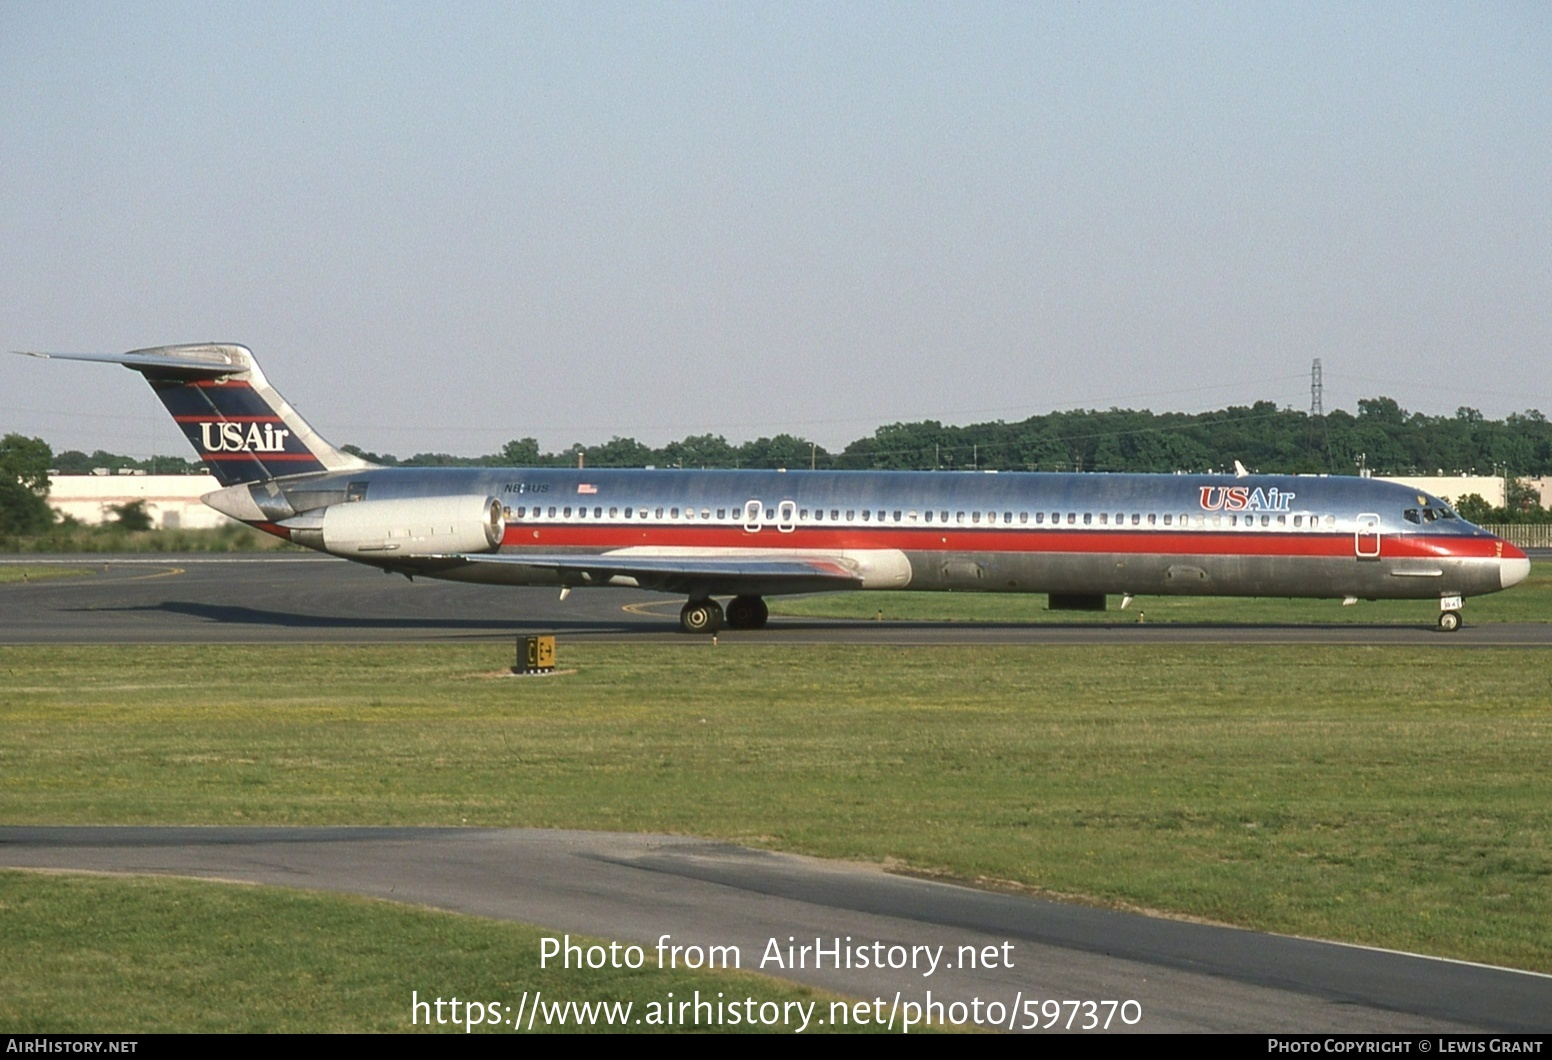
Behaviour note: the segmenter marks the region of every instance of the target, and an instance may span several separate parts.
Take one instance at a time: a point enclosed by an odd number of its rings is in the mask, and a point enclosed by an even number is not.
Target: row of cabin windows
[[[1165,513],[1018,512],[974,511],[927,510],[923,512],[898,510],[816,509],[798,509],[795,522],[878,522],[969,525],[1077,526],[1215,528],[1230,527],[1316,529],[1323,524],[1328,529],[1336,526],[1336,516],[1307,514]],[[649,518],[648,508],[548,506],[521,507],[504,509],[506,518],[598,520],[615,519]],[[712,521],[714,510],[658,506],[651,517],[657,520]],[[715,521],[747,524],[750,516],[741,508],[716,508]],[[766,507],[763,520],[768,523],[777,522],[777,511]]]

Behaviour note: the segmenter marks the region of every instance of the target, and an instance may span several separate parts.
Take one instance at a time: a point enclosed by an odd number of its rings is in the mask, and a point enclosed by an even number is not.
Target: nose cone
[[[1501,587],[1506,589],[1518,584],[1528,577],[1530,570],[1530,561],[1523,551],[1515,546],[1505,543],[1500,561],[1500,575]]]

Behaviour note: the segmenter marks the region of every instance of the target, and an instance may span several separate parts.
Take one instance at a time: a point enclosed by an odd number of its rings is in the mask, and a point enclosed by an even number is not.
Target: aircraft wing
[[[692,595],[760,595],[831,591],[862,588],[862,574],[838,559],[821,557],[677,556],[641,556],[626,554],[528,554],[504,553],[425,557],[431,559],[457,559],[470,564],[492,564],[556,572],[563,584],[577,586],[619,584],[615,579],[630,579],[641,588]]]

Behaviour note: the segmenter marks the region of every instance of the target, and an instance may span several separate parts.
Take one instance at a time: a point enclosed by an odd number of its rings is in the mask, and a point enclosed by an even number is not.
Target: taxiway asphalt
[[[563,602],[552,589],[482,586],[404,578],[328,557],[288,553],[223,555],[8,557],[1,564],[74,565],[89,572],[79,576],[0,585],[0,644],[91,643],[414,642],[469,639],[505,639],[524,633],[551,632],[585,640],[694,644],[698,640],[677,630],[678,598],[625,589],[577,589]],[[721,643],[1023,644],[1274,643],[1469,646],[1552,646],[1552,623],[1467,625],[1455,634],[1440,634],[1430,625],[1138,624],[1117,614],[1117,621],[1031,624],[898,621],[879,622],[773,617],[766,630],[722,632]]]

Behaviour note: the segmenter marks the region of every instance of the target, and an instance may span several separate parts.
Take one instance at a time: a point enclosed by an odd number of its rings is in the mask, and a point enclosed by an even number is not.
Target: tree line
[[[346,450],[382,464],[412,466],[576,466],[579,460],[594,467],[768,468],[856,470],[996,470],[1019,471],[1201,472],[1231,469],[1237,460],[1253,471],[1268,473],[1395,474],[1505,473],[1533,477],[1552,473],[1552,422],[1535,409],[1496,421],[1463,406],[1452,417],[1409,413],[1390,398],[1361,399],[1357,415],[1340,410],[1318,417],[1265,402],[1194,414],[1122,409],[1062,411],[1014,422],[998,421],[958,426],[929,421],[889,424],[835,451],[786,433],[733,445],[720,435],[696,435],[655,448],[622,436],[591,447],[580,443],[558,452],[543,452],[533,437],[512,440],[496,453],[475,457],[420,452],[406,459],[347,446]]]

